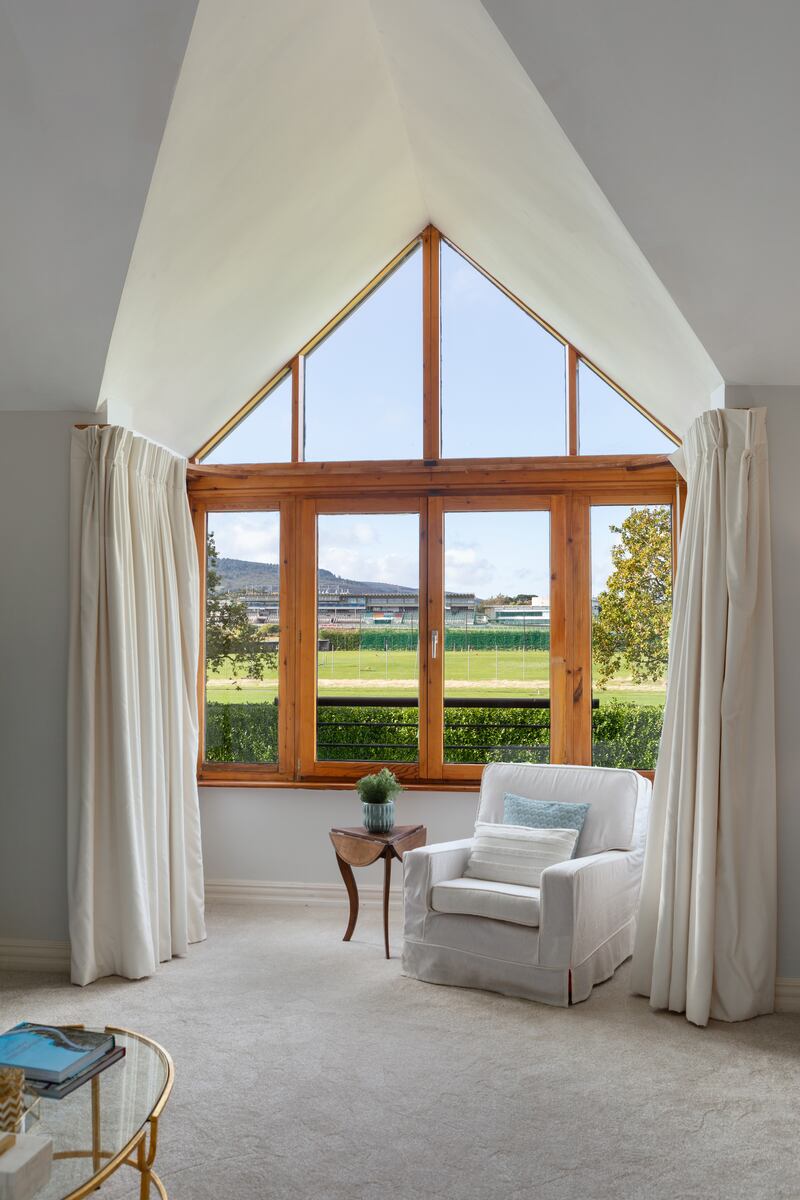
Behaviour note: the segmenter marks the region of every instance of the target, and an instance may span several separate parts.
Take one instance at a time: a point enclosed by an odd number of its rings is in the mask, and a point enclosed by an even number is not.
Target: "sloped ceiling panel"
[[[426,213],[400,112],[367,2],[234,0],[200,5],[147,202],[113,336],[101,395],[138,429],[187,454],[193,451],[426,224]]]
[[[800,161],[797,146],[800,105],[800,7],[795,0],[678,0],[616,0],[611,4],[585,0],[483,0],[504,36],[727,381],[790,385],[800,380],[800,339],[797,335],[797,283],[800,272]]]
[[[409,0],[400,7],[391,0],[373,0],[373,9],[402,106],[430,219],[678,434],[682,434],[693,417],[709,404],[710,393],[721,383],[716,368],[569,141],[482,5],[465,0]]]
[[[6,0],[0,6],[0,258],[0,409],[88,410],[96,401],[111,331],[175,85],[194,16],[197,0],[67,0]]]

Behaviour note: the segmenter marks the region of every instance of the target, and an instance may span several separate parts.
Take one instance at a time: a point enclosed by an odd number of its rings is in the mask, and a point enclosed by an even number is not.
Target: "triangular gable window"
[[[589,455],[644,454],[669,454],[675,450],[675,443],[669,438],[648,418],[587,364],[581,360],[578,372],[579,453]]]
[[[566,347],[463,256],[443,241],[441,247],[441,396],[443,457],[501,457],[565,455],[567,451],[566,416]]]
[[[664,454],[674,450],[675,441],[590,365],[577,350],[430,226],[277,374],[196,456],[208,464],[552,457],[570,455]]]
[[[422,457],[422,249],[418,243],[393,271],[305,357],[305,461],[336,461],[390,459],[414,459]]]
[[[292,458],[292,379],[290,373],[285,372],[240,422],[233,425],[232,429],[214,445],[203,459],[204,464],[227,464],[269,462],[290,462]]]

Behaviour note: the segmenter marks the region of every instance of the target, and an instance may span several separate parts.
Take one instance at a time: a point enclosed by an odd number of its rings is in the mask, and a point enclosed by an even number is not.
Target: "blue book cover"
[[[26,1077],[32,1080],[60,1083],[86,1068],[113,1048],[115,1044],[113,1035],[96,1031],[66,1027],[55,1027],[23,1022],[0,1036],[0,1066],[15,1067],[24,1070]]]

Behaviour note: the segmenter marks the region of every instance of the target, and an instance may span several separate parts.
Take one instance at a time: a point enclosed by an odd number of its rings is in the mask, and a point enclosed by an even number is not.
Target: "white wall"
[[[727,386],[725,397],[726,407],[766,407],[771,479],[771,497],[774,634],[775,638],[777,777],[779,830],[779,977],[800,978],[800,815],[800,706],[797,699],[800,674],[800,470],[797,463],[800,450],[800,387],[761,387]]]
[[[66,824],[65,706],[68,621],[68,488],[70,431],[74,422],[94,420],[93,414],[72,412],[40,413],[0,412],[0,703],[0,937],[59,940],[67,937],[65,840]]]
[[[361,805],[355,792],[350,790],[201,788],[201,809],[206,880],[252,880],[288,883],[342,883],[327,833],[333,825],[356,826],[361,824]],[[397,824],[426,824],[429,843],[469,836],[473,830],[478,796],[473,792],[407,792],[397,800]],[[357,872],[357,882],[379,883],[382,866],[378,865]]]

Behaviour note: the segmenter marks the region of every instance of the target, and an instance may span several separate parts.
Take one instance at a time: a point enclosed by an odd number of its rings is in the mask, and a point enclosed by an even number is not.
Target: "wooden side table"
[[[339,868],[348,893],[350,907],[348,924],[343,940],[349,942],[354,931],[359,911],[359,896],[352,869],[353,866],[366,866],[384,858],[383,912],[385,948],[385,958],[390,959],[388,924],[388,914],[392,859],[402,860],[405,851],[426,845],[427,829],[422,825],[397,826],[388,834],[372,834],[363,827],[332,828],[330,835]]]

